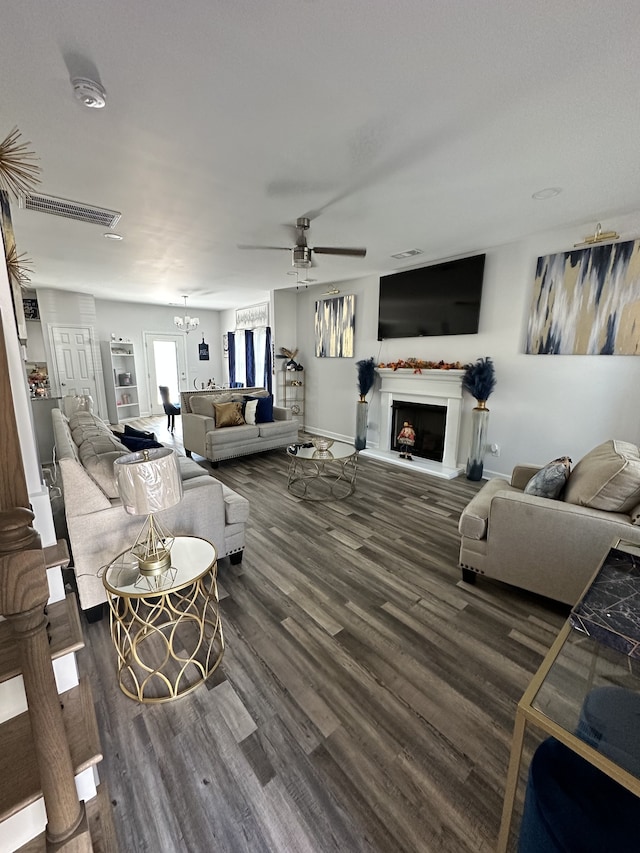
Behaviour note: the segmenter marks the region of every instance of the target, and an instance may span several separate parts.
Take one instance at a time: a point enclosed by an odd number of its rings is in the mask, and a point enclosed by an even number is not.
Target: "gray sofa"
[[[86,611],[107,601],[99,571],[112,559],[134,541],[145,519],[127,514],[122,507],[116,489],[113,471],[114,459],[129,452],[104,422],[89,412],[76,412],[67,419],[59,409],[53,409],[52,414],[56,456],[61,475],[66,520],[81,608]],[[159,521],[174,534],[199,536],[213,542],[219,557],[230,556],[232,562],[240,563],[245,543],[245,527],[249,514],[248,501],[212,477],[192,460],[178,456],[183,483],[183,498],[176,506],[158,514]]]
[[[496,478],[487,482],[463,511],[459,523],[461,538],[459,562],[464,580],[474,582],[478,574],[572,605],[576,603],[610,548],[620,539],[640,545],[640,453],[635,445],[620,441],[608,441],[595,448],[580,461],[570,475],[561,498],[553,499],[523,493],[525,486],[540,468],[536,466],[515,466],[510,482]]]
[[[273,422],[217,427],[214,404],[243,401],[246,396],[259,397],[270,396],[266,388],[252,387],[247,389],[181,392],[181,410],[184,448],[188,455],[195,453],[214,463],[222,460],[284,447],[296,441],[298,436],[298,421],[293,419],[290,409],[273,405]]]

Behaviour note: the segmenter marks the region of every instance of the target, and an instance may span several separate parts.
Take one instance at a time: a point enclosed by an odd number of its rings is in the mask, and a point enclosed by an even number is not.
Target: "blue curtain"
[[[253,330],[245,330],[246,381],[247,387],[251,387],[255,386],[255,363],[254,340]]]
[[[271,395],[272,392],[272,374],[273,370],[272,347],[271,329],[268,325],[266,328],[265,343],[264,375],[263,383]]]
[[[235,341],[235,334],[232,332],[228,332],[228,361],[229,379],[230,387],[235,387],[236,375]]]

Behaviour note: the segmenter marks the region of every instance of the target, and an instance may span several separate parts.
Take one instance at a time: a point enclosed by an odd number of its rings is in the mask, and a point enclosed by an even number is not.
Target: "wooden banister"
[[[83,803],[79,801],[75,785],[74,771],[53,671],[46,628],[45,608],[49,595],[44,556],[39,537],[31,524],[34,517],[28,506],[28,493],[17,430],[3,328],[0,321],[0,398],[4,404],[0,408],[0,427],[2,438],[0,445],[0,613],[10,623],[17,645],[29,711],[34,745],[47,816],[47,839],[49,849],[67,853],[90,853],[92,846]]]

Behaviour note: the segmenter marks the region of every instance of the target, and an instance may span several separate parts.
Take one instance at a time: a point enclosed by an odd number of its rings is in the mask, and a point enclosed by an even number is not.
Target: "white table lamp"
[[[158,577],[168,570],[171,564],[170,552],[174,537],[154,518],[154,514],[176,505],[182,498],[182,483],[176,455],[172,449],[163,447],[127,454],[117,459],[114,464],[118,492],[126,512],[132,515],[148,515],[146,520],[135,542],[130,550],[137,559],[140,574],[146,577]]]

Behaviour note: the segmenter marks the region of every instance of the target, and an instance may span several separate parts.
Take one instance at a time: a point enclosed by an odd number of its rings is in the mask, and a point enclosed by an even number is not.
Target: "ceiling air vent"
[[[47,196],[36,193],[28,193],[20,198],[20,207],[29,210],[50,214],[110,228],[115,227],[121,217],[121,212],[101,208],[65,199]]]

